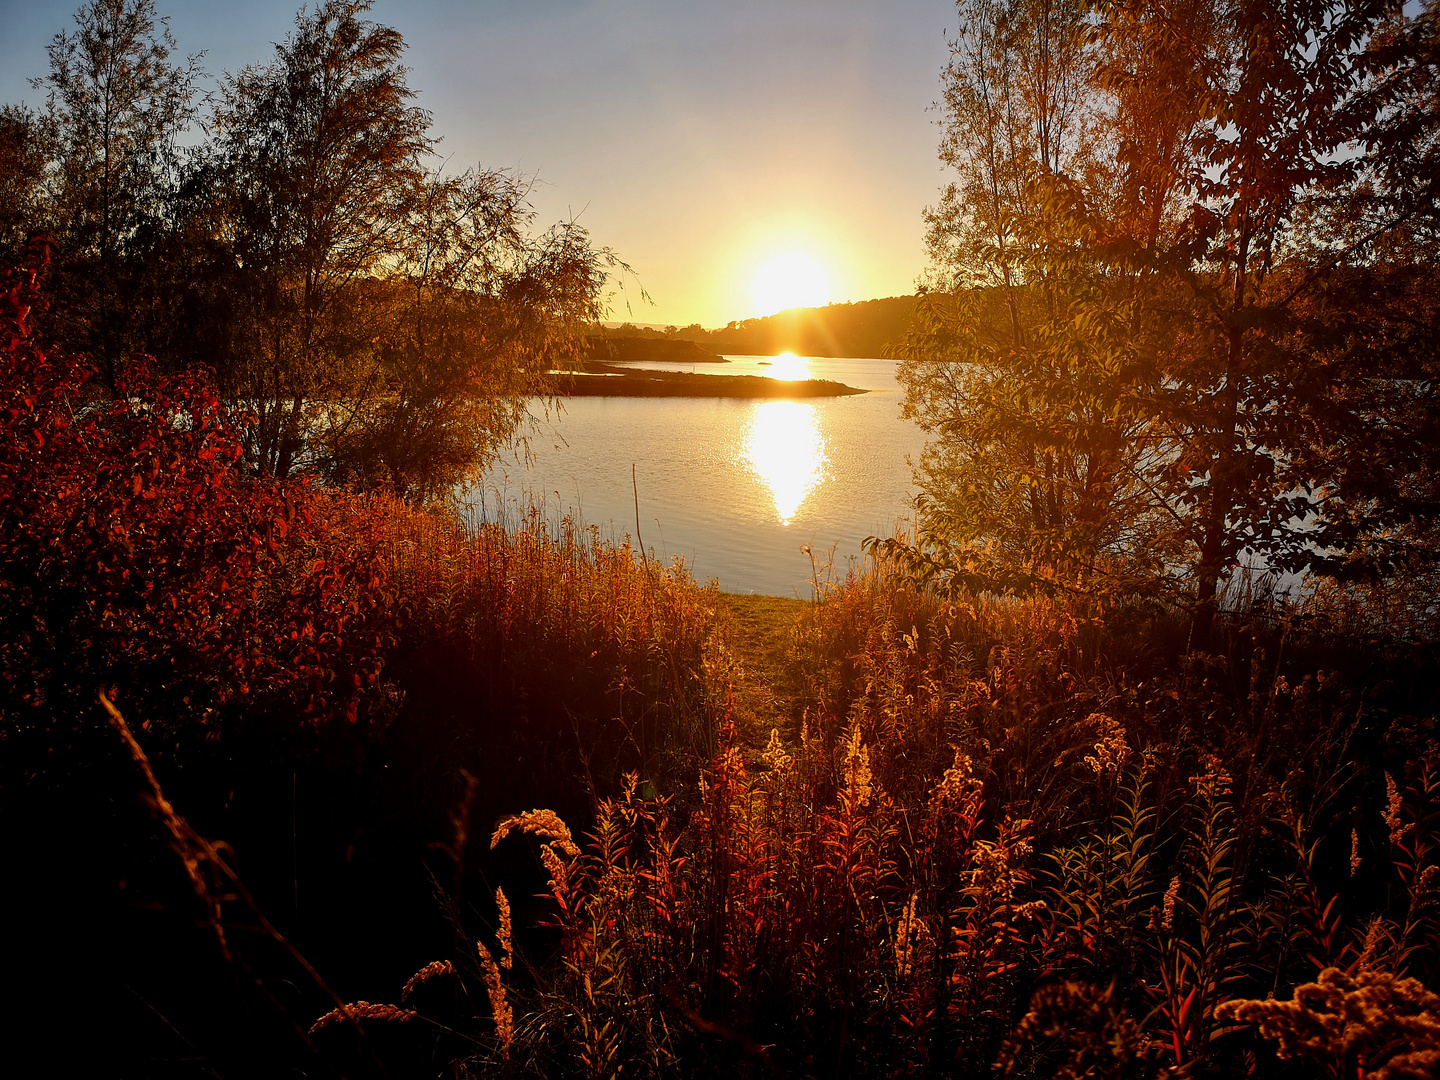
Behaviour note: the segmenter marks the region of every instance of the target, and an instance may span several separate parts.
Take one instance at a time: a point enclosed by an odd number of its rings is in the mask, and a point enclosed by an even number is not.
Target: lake
[[[567,513],[617,539],[636,532],[632,464],[639,498],[639,529],[645,545],[666,562],[681,555],[697,580],[716,578],[724,591],[804,597],[810,595],[811,561],[801,548],[808,545],[822,566],[832,548],[838,573],[860,556],[864,537],[889,534],[910,515],[914,490],[908,458],[917,459],[926,438],[914,424],[900,419],[901,391],[896,381],[894,360],[785,357],[730,357],[731,363],[686,365],[641,362],[630,367],[722,374],[831,379],[869,390],[865,395],[797,401],[700,398],[577,398],[565,402],[562,415],[542,422],[529,441],[533,459],[527,467],[513,454],[502,460],[466,498],[473,513],[488,520],[509,519],[532,501],[552,520]]]

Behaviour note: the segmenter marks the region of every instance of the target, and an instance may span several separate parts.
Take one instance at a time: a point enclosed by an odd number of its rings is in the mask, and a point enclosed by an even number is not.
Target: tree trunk
[[[1218,602],[1217,594],[1224,562],[1228,512],[1235,480],[1234,467],[1240,380],[1243,368],[1244,332],[1237,319],[1245,303],[1246,275],[1250,238],[1248,212],[1242,207],[1240,236],[1236,258],[1231,324],[1228,329],[1225,384],[1220,400],[1220,414],[1216,430],[1217,446],[1211,462],[1210,501],[1204,519],[1200,561],[1197,570],[1196,608],[1192,623],[1189,646],[1192,651],[1205,651],[1209,649]]]

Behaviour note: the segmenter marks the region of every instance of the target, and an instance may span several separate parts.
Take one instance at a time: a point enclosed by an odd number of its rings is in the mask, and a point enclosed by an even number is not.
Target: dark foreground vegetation
[[[6,279],[4,386],[0,386],[0,754],[9,968],[23,976],[9,1048],[67,1071],[129,1076],[462,1075],[1429,1076],[1440,1061],[1437,700],[1440,666],[1423,624],[1347,595],[1286,607],[1265,591],[1231,596],[1207,653],[1187,650],[1188,615],[1159,601],[938,593],[890,566],[825,583],[779,642],[788,667],[757,695],[715,592],[562,523],[466,528],[388,497],[327,492],[305,479],[266,480],[243,469],[244,426],[199,378],[131,377],[121,397],[87,395],[93,365],[43,349],[27,332],[33,273]]]

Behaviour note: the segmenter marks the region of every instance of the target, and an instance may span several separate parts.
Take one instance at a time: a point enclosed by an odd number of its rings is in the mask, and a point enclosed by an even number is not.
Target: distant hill
[[[811,308],[790,309],[771,316],[737,322],[694,339],[720,353],[770,355],[787,351],[802,355],[837,357],[881,357],[886,348],[903,340],[913,320],[915,301],[914,296],[904,296]]]
[[[662,331],[628,324],[604,331],[605,340],[636,339],[690,341],[714,352],[742,355],[772,355],[788,351],[801,355],[836,357],[882,357],[887,346],[902,342],[911,325],[915,303],[914,295],[816,307],[791,309],[766,317],[733,322],[722,328],[708,331],[696,325]]]

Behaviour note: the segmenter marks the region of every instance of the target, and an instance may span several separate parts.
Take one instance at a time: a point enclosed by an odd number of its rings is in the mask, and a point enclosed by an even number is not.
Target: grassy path
[[[735,665],[733,690],[736,727],[744,742],[753,745],[765,743],[772,727],[779,726],[785,731],[799,711],[792,633],[794,622],[807,603],[795,598],[721,593],[720,608],[727,625],[728,642]]]

